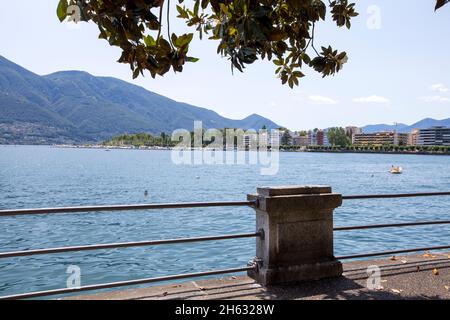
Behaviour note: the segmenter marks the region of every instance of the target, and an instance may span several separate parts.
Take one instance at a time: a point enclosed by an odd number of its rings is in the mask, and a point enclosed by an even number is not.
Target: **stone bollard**
[[[263,238],[257,238],[256,255],[256,263],[259,267],[254,271],[250,271],[248,275],[263,285],[287,284],[310,280],[317,280],[325,278],[338,277],[342,275],[342,264],[335,259],[333,251],[333,210],[342,205],[342,195],[332,193],[331,187],[325,186],[288,186],[284,187],[266,187],[257,189],[258,195],[248,195],[248,200],[257,200],[256,211],[256,229],[263,232]]]

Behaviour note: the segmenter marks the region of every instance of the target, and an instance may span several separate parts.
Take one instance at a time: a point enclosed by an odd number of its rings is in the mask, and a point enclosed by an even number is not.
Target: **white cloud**
[[[317,95],[311,95],[308,97],[310,101],[316,104],[327,104],[329,105],[338,103],[338,101],[328,97]]]
[[[366,97],[361,97],[353,99],[353,102],[360,103],[370,103],[385,104],[390,102],[390,100],[384,97],[375,95],[370,96]]]
[[[444,93],[449,92],[449,88],[447,88],[444,84],[440,83],[436,84],[434,84],[430,86],[430,90],[436,92]]]
[[[446,103],[450,102],[450,97],[448,94],[450,91],[450,89],[446,87],[447,86],[441,83],[437,83],[432,85],[429,88],[430,91],[436,92],[436,94],[435,95],[425,96],[419,97],[419,100],[429,103]]]
[[[438,102],[442,103],[446,102],[450,102],[450,98],[437,95],[433,96],[428,96],[422,97],[419,99],[425,102]]]

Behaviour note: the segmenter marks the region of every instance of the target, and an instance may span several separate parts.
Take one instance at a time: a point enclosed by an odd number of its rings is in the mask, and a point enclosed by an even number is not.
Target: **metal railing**
[[[89,212],[125,211],[147,210],[164,209],[173,209],[194,208],[217,207],[253,206],[255,205],[255,201],[242,201],[240,202],[202,202],[186,203],[152,204],[122,205],[89,206],[50,208],[29,209],[7,210],[0,210],[0,217],[5,216],[31,215],[42,214],[74,213]]]
[[[114,288],[119,287],[138,285],[151,283],[164,281],[177,280],[197,277],[201,277],[234,273],[249,271],[254,269],[254,267],[242,267],[244,268],[227,269],[203,272],[195,273],[174,275],[161,277],[150,278],[134,280],[92,285],[76,288],[68,288],[51,290],[6,296],[0,297],[0,300],[11,300],[33,298],[79,292]]]
[[[241,206],[256,207],[257,201],[242,201],[240,202],[206,202],[159,204],[121,205],[109,206],[94,206],[28,209],[8,210],[0,210],[0,217],[43,214],[58,214],[92,212],[131,211],[140,210],[169,209],[195,208],[218,207],[236,207]],[[40,249],[0,253],[0,259],[37,255],[82,251],[99,250],[134,247],[200,242],[248,238],[264,238],[264,233],[261,231],[253,233],[234,234],[191,238],[142,241],[138,242],[115,243]],[[92,285],[76,288],[66,288],[20,294],[0,297],[0,299],[17,299],[34,298],[55,295],[112,288],[191,278],[242,272],[253,270],[257,267],[252,265],[245,267],[175,275]],[[381,228],[394,228],[412,226],[420,226],[444,224],[450,224],[450,219],[440,221],[424,221],[354,226],[334,227],[335,232],[343,231],[362,230]],[[434,192],[431,193],[389,194],[375,195],[359,195],[343,196],[342,200],[382,199],[420,197],[441,196],[450,196],[450,192]],[[340,260],[351,259],[432,250],[450,249],[450,246],[439,246],[369,253],[341,256],[335,257]]]
[[[217,236],[175,239],[157,240],[144,241],[138,242],[116,243],[91,245],[66,247],[42,249],[31,250],[10,252],[0,253],[0,259],[4,258],[8,258],[26,256],[49,254],[80,251],[87,251],[107,249],[125,248],[129,247],[152,246],[171,244],[189,243],[196,242],[212,241],[244,238],[261,237],[262,233],[248,233],[244,234],[237,234]]]
[[[396,223],[384,224],[363,225],[359,226],[352,226],[336,227],[332,229],[335,231],[343,231],[366,230],[370,229],[395,228],[434,225],[441,225],[450,224],[450,220],[438,220],[434,221],[420,221]],[[383,251],[340,256],[336,256],[336,259],[341,260],[355,259],[362,258],[391,255],[395,254],[410,253],[431,250],[439,250],[450,249],[450,245],[444,245],[442,246],[434,246],[396,250]],[[359,195],[343,196],[342,200],[356,200],[379,199],[389,199],[402,198],[421,197],[450,196],[450,192],[432,192],[428,193],[418,193],[396,194],[368,195]]]
[[[70,207],[6,210],[0,210],[0,217],[25,215],[99,212],[128,211],[143,210],[193,208],[220,207],[255,206],[256,201],[243,201],[241,202],[204,202],[165,204],[148,204],[130,205]],[[9,252],[0,253],[0,259],[28,256],[60,253],[135,247],[188,243],[235,239],[263,237],[262,230],[261,232],[212,236],[189,238],[154,240],[136,242],[114,243],[66,247],[39,249]],[[0,300],[4,300],[34,298],[63,294],[120,287],[183,279],[209,276],[236,273],[248,271],[255,269],[254,265],[246,267],[216,270],[194,273],[173,275],[158,277],[91,285],[75,288],[65,288],[20,294],[5,296],[0,297]]]
[[[369,195],[357,195],[343,196],[342,199],[345,200],[350,200],[371,199],[385,199],[400,198],[421,197],[447,196],[450,195],[450,192],[430,192],[428,193],[413,193],[395,194],[391,194]]]

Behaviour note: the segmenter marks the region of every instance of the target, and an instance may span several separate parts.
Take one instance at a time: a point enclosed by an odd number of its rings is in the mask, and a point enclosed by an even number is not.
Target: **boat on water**
[[[392,174],[402,174],[403,169],[401,168],[403,167],[396,166],[392,166],[389,172]]]

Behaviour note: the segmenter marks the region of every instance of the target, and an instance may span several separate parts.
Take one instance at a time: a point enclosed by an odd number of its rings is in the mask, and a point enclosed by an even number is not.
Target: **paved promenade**
[[[169,299],[186,300],[230,299],[259,300],[282,299],[295,300],[344,299],[342,300],[370,299],[450,299],[450,253],[424,253],[416,255],[401,256],[372,260],[357,261],[344,264],[344,276],[340,278],[308,282],[299,284],[295,286],[280,286],[264,288],[248,277],[243,276],[193,281],[183,283],[151,287],[72,297],[71,299],[86,300],[102,299],[107,300],[165,300]],[[367,288],[368,277],[367,268],[373,265],[379,266],[381,270],[380,288],[372,291]]]

